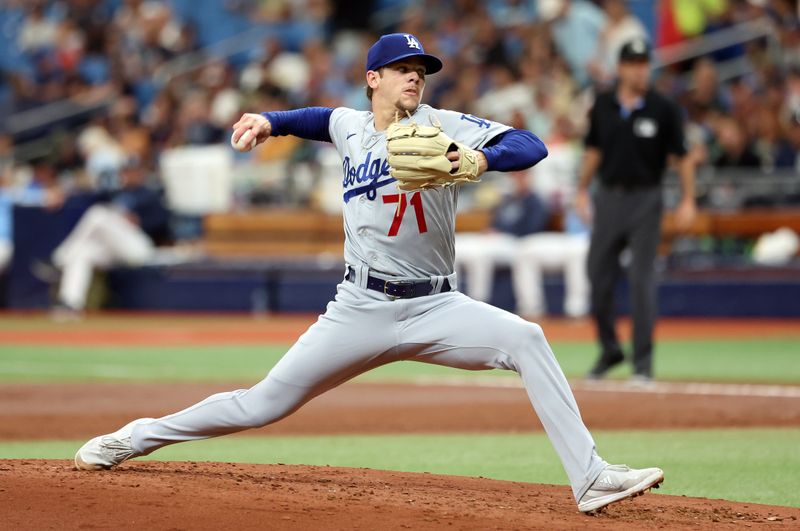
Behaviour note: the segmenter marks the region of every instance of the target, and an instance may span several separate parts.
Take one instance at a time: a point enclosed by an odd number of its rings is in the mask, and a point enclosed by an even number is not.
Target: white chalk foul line
[[[741,384],[686,382],[658,382],[643,383],[618,380],[596,381],[574,380],[569,383],[574,391],[649,394],[669,394],[703,396],[726,396],[800,399],[800,386],[755,384]],[[523,388],[521,378],[503,377],[486,377],[474,376],[470,377],[454,376],[421,376],[413,379],[414,385],[425,386],[434,386],[438,385],[449,386],[503,388]]]
[[[701,396],[726,396],[768,398],[800,398],[800,387],[796,386],[769,385],[763,384],[735,384],[692,382],[653,382],[644,384],[639,382],[609,381],[594,382],[590,381],[576,381],[571,384],[574,390],[625,393],[675,394]]]

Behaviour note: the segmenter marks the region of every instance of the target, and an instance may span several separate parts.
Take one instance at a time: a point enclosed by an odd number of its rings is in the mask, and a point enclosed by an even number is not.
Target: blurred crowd
[[[580,157],[579,143],[594,90],[613,84],[618,50],[625,41],[643,35],[658,45],[669,46],[746,22],[767,21],[771,35],[659,68],[654,75],[658,88],[676,98],[686,111],[689,143],[698,163],[711,168],[746,167],[764,173],[800,169],[800,24],[796,0],[716,0],[640,2],[657,11],[649,26],[636,16],[626,0],[452,0],[430,3],[407,0],[364,0],[356,2],[325,0],[231,0],[216,2],[219,21],[204,21],[192,16],[192,3],[175,0],[6,0],[0,10],[4,39],[17,50],[17,62],[5,61],[0,78],[0,167],[4,186],[27,189],[113,186],[120,169],[133,157],[155,177],[161,152],[172,147],[227,142],[230,126],[243,111],[263,111],[314,105],[368,108],[364,92],[364,61],[367,49],[379,33],[398,31],[416,34],[429,52],[444,59],[445,70],[429,78],[424,100],[436,107],[456,109],[532,130],[547,142],[574,144],[573,157]],[[223,24],[225,16],[246,21],[246,27],[265,30],[224,61],[203,60],[204,27]],[[248,162],[316,160],[320,146],[284,137],[258,148]],[[45,131],[11,129],[19,117],[38,110],[58,118],[61,104],[90,110],[47,126]],[[299,35],[275,30],[296,22],[304,30]],[[185,69],[182,57],[194,53],[196,68]],[[195,2],[196,16],[207,2]],[[730,64],[745,65],[731,75]],[[558,188],[540,178],[538,186]]]

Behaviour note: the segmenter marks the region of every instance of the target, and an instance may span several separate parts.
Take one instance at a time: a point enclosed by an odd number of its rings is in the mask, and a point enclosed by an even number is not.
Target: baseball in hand
[[[233,134],[231,138],[231,143],[232,147],[238,151],[243,152],[247,152],[253,149],[257,144],[257,140],[256,135],[252,132],[254,131],[247,129],[241,136],[238,141],[234,143]]]

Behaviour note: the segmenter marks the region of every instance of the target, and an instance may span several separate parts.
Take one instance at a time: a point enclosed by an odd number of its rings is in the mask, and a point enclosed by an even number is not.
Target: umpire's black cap
[[[620,50],[619,57],[619,62],[645,62],[650,60],[651,49],[647,41],[639,38],[626,42]]]

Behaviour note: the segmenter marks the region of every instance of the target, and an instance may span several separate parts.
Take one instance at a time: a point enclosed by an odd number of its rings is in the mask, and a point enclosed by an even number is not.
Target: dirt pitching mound
[[[509,482],[483,479],[344,468],[187,462],[181,463],[131,462],[111,472],[77,472],[69,461],[0,460],[0,514],[8,529],[90,529],[97,528],[178,529],[524,529],[677,529],[692,528],[739,529],[761,523],[760,528],[790,529],[800,523],[800,509],[651,494],[611,506],[602,515],[589,517],[577,512],[568,487]]]

